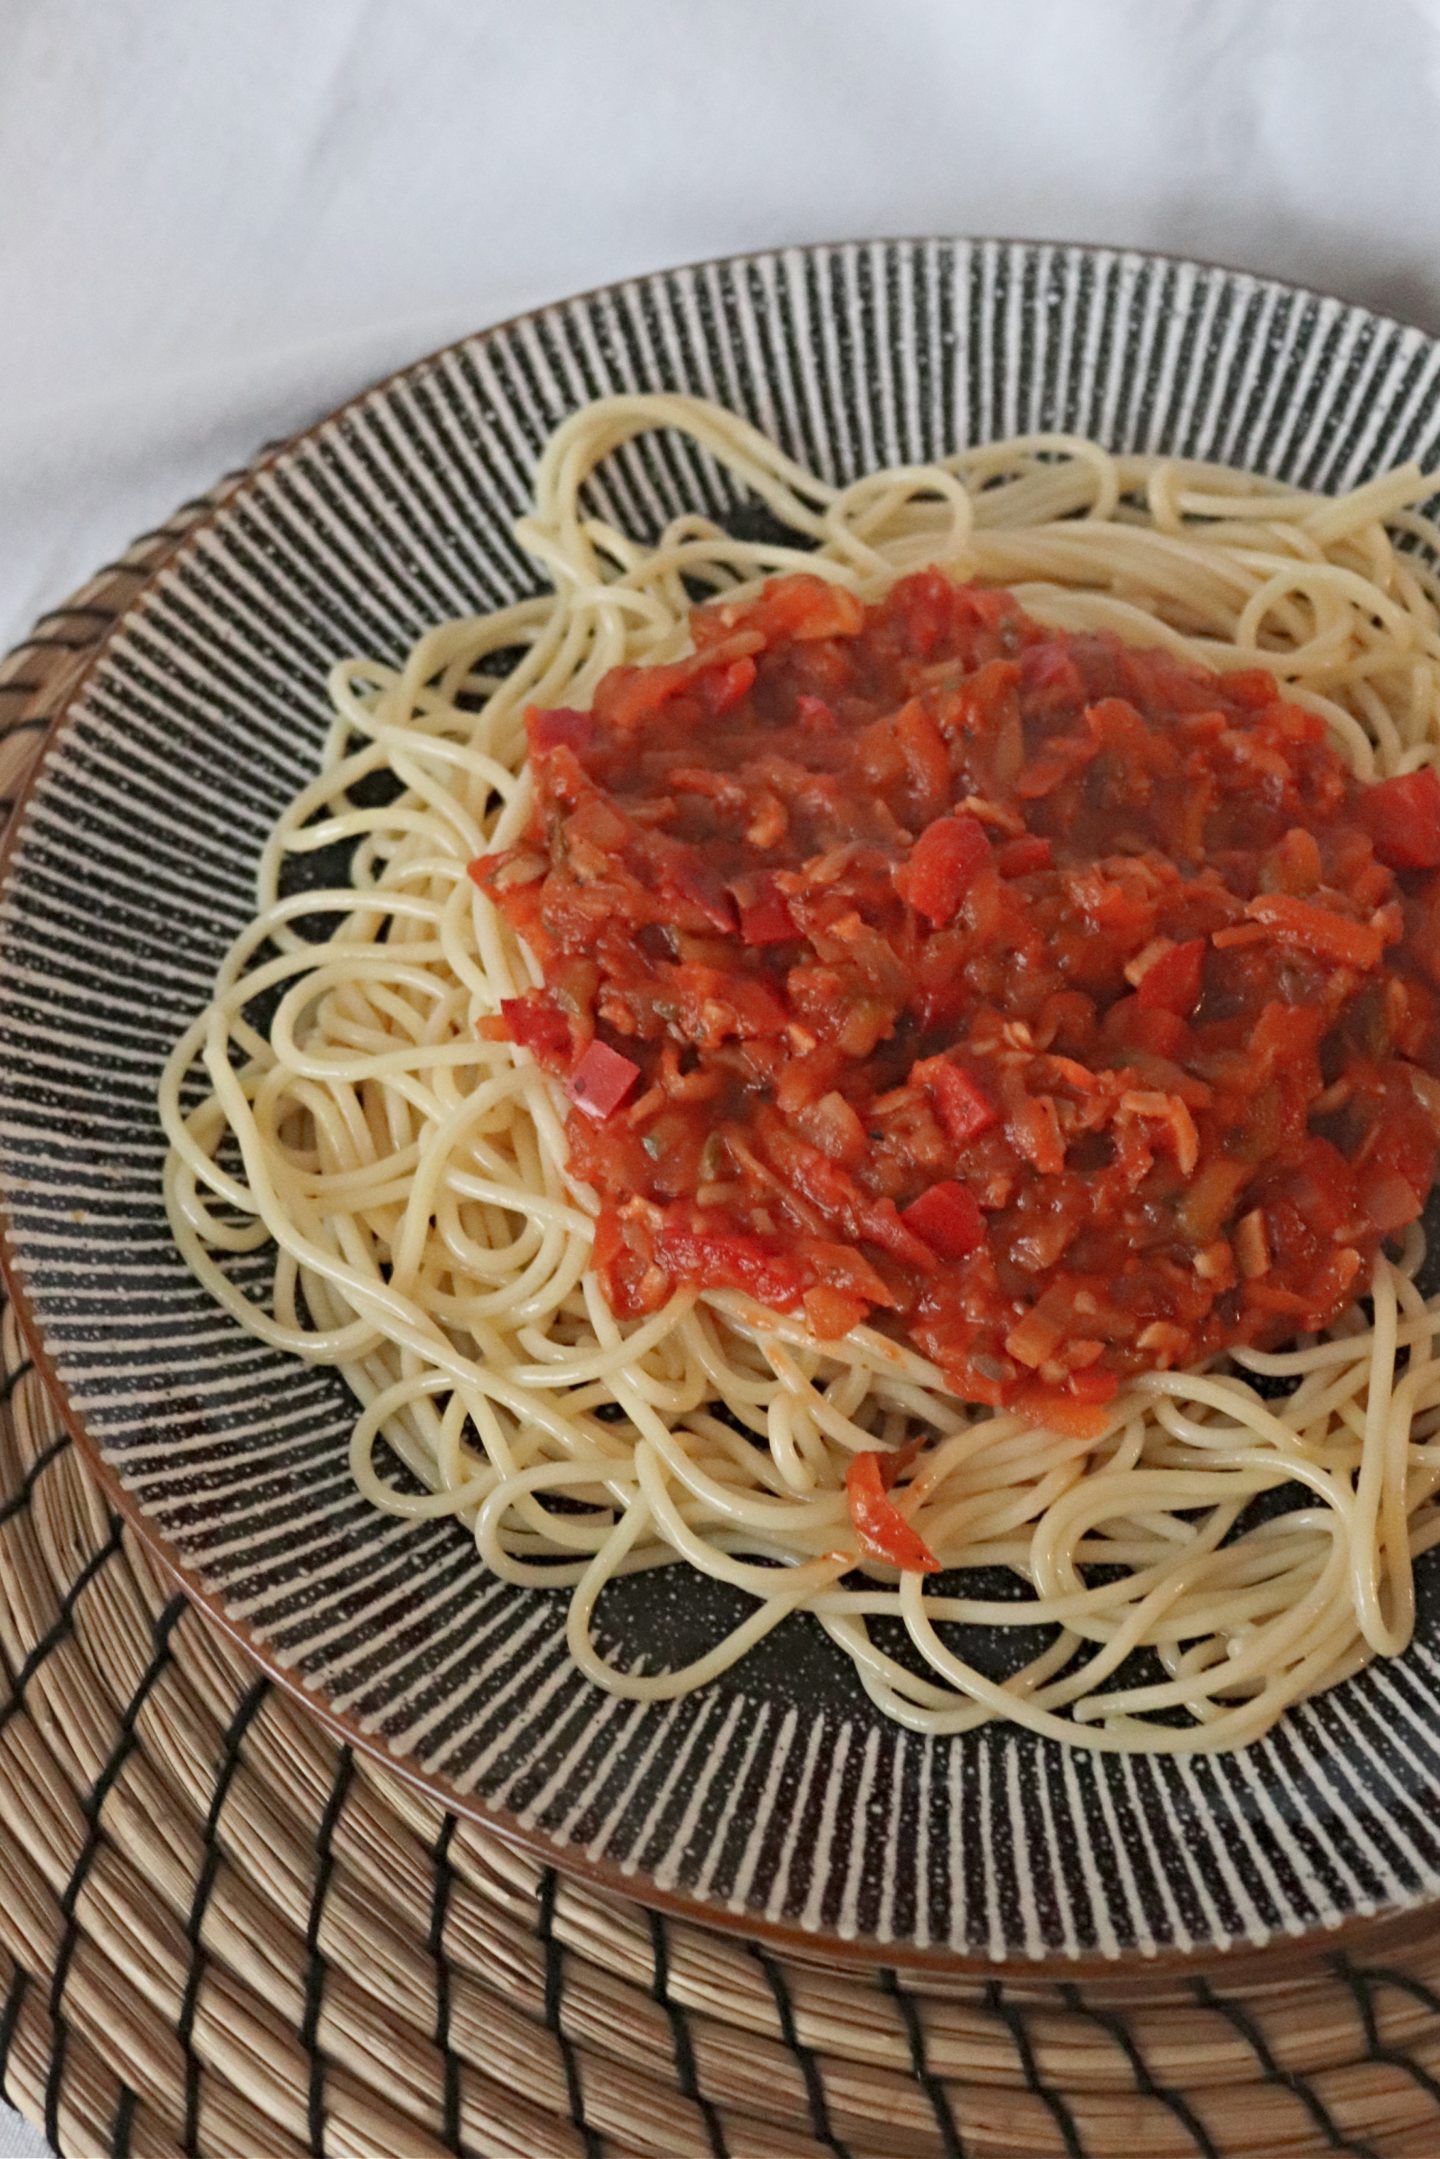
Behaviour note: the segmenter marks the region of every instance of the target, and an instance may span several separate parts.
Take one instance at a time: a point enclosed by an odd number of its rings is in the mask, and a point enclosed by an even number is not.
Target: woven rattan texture
[[[1440,2156],[1440,1934],[1364,1935],[1362,1946],[1164,1974],[955,1976],[825,1964],[613,1900],[526,1857],[335,1741],[173,1588],[118,1519],[54,1413],[8,1309],[0,1320],[0,2086],[69,2158],[442,2159],[884,2159],[1276,2159],[1339,2152],[1380,2159]],[[103,572],[0,666],[0,802],[7,811],[47,724],[103,630],[205,504],[193,504]]]

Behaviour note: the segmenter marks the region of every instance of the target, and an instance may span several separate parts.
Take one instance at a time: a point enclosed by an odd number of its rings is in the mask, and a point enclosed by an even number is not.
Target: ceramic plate
[[[934,1742],[882,1721],[812,1621],[795,1617],[722,1683],[666,1707],[622,1703],[593,1691],[566,1660],[563,1597],[497,1584],[455,1523],[408,1526],[369,1510],[346,1469],[351,1406],[341,1379],[274,1354],[221,1316],[188,1276],[165,1227],[154,1091],[163,1060],[251,907],[253,868],[266,828],[316,768],[329,713],[322,682],[333,659],[356,650],[396,661],[425,626],[536,590],[535,568],[510,538],[540,444],[565,413],[604,391],[679,387],[724,401],[832,480],[1027,429],[1079,430],[1117,449],[1188,453],[1335,490],[1408,456],[1440,462],[1440,346],[1369,312],[1231,271],[1078,247],[930,240],[821,247],[708,264],[605,289],[461,342],[370,391],[263,463],[154,580],[106,642],[59,723],[17,825],[0,900],[0,1168],[12,1278],[67,1414],[150,1538],[262,1658],[361,1742],[386,1750],[448,1798],[650,1898],[883,1955],[1100,1957],[1254,1943],[1424,1901],[1440,1890],[1440,1576],[1422,1562],[1420,1628],[1413,1649],[1294,1711],[1263,1743],[1219,1759],[1090,1757],[1008,1729]],[[730,1592],[677,1567],[619,1584],[603,1611],[614,1654],[664,1663],[691,1654],[736,1616]],[[632,444],[609,468],[609,508],[634,532],[694,508],[742,528],[756,512],[703,457],[663,436]],[[980,1636],[966,1646],[998,1671],[1017,1643]]]

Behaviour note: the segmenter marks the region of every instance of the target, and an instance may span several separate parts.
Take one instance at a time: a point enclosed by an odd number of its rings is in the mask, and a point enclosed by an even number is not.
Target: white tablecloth
[[[520,307],[647,267],[763,244],[855,235],[952,231],[1129,241],[1272,270],[1440,328],[1440,0],[756,0],[117,0],[0,0],[0,645],[182,497],[406,357]],[[41,2149],[0,2109],[0,2159]]]

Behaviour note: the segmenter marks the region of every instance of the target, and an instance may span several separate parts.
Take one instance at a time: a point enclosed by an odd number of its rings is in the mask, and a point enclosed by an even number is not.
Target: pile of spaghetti
[[[1440,1313],[1414,1285],[1440,1132],[1440,629],[1424,477],[1408,468],[1329,500],[1211,467],[1114,456],[1074,438],[1028,437],[831,488],[735,417],[694,399],[634,396],[587,407],[553,436],[520,537],[554,581],[551,594],[431,632],[400,672],[360,658],[336,667],[325,769],[285,813],[261,860],[259,908],[166,1070],[167,1200],[180,1249],[215,1298],[266,1342],[341,1368],[359,1403],[351,1459],[362,1490],[395,1513],[463,1517],[487,1565],[513,1582],[570,1588],[570,1649],[601,1685],[656,1700],[711,1680],[798,1607],[812,1612],[888,1714],[938,1734],[999,1716],[1088,1747],[1184,1750],[1242,1745],[1303,1697],[1409,1640],[1414,1556],[1440,1537]],[[642,545],[601,513],[605,460],[650,428],[681,430],[762,501],[793,542],[742,542],[693,515]],[[617,1575],[681,1561],[753,1599],[744,1622],[683,1670],[622,1669],[603,1655],[602,1590]],[[1000,1684],[964,1656],[966,1624],[1049,1629],[1044,1651]],[[287,863],[342,842],[352,850],[343,887],[287,891]],[[241,1293],[227,1261],[273,1243],[276,1268],[264,1306]],[[999,1567],[1026,1593],[980,1597],[968,1570]],[[381,1436],[424,1490],[382,1474]]]

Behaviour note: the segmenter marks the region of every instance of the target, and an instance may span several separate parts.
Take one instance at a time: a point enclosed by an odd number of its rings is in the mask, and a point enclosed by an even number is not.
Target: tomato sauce
[[[901,579],[876,606],[808,575],[774,580],[752,600],[697,609],[691,658],[608,674],[588,711],[528,714],[536,812],[524,843],[471,866],[540,962],[544,983],[489,1023],[567,1084],[570,1162],[601,1198],[596,1258],[607,1299],[624,1316],[656,1310],[679,1285],[738,1289],[834,1338],[866,1319],[934,1358],[957,1394],[1085,1431],[1124,1377],[1322,1328],[1363,1290],[1376,1249],[1421,1213],[1440,1140],[1440,781],[1429,771],[1362,787],[1310,715],[1261,670],[1220,675],[1109,638],[1046,631],[1009,595],[926,572]]]

